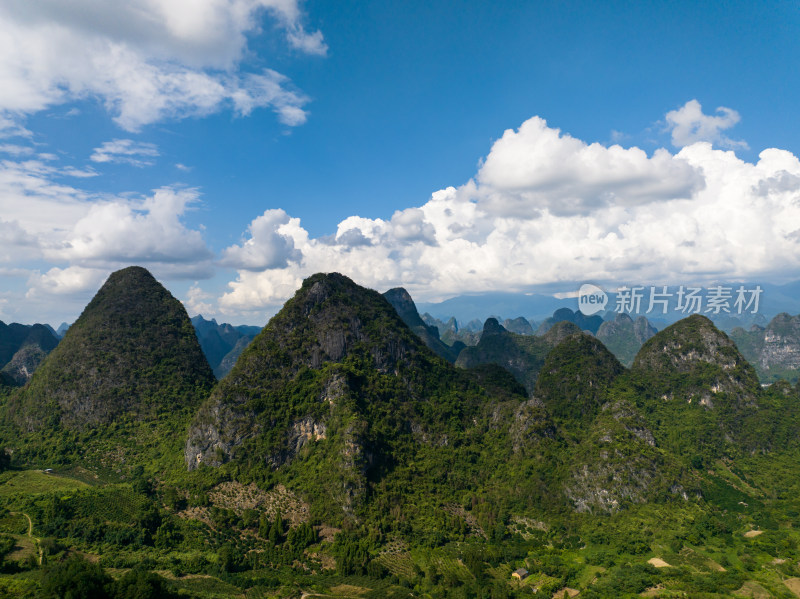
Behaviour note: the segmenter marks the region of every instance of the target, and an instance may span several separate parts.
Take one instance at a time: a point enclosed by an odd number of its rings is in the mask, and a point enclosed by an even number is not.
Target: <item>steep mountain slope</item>
[[[506,369],[531,393],[534,388],[539,371],[548,352],[565,337],[579,331],[576,325],[566,322],[555,323],[543,336],[518,335],[507,331],[492,317],[485,322],[480,340],[476,346],[463,348],[455,364],[463,368],[471,368],[481,364],[494,363]]]
[[[625,401],[612,401],[604,404],[582,441],[573,448],[570,473],[564,484],[565,493],[578,512],[613,512],[633,503],[643,503],[668,493],[681,494],[684,488],[679,484],[680,473],[674,459],[667,453],[657,447],[654,436],[644,418],[632,405]]]
[[[318,499],[311,504],[331,519],[353,513],[364,506],[370,487],[398,467],[408,467],[418,453],[436,449],[436,461],[488,411],[488,395],[462,373],[434,354],[402,321],[390,303],[378,293],[361,287],[342,275],[336,273],[312,275],[244,351],[228,376],[221,380],[192,423],[184,452],[188,469],[232,462],[238,469],[260,477],[274,471],[303,490],[305,497]],[[517,404],[525,399],[516,395]]]
[[[76,322],[69,328],[61,342],[46,358],[27,385],[9,403],[11,417],[26,430],[37,430],[55,423],[64,428],[82,430],[99,424],[131,419],[135,421],[196,406],[204,399],[214,382],[213,375],[203,355],[184,307],[142,267],[130,267],[111,274]]]
[[[452,363],[456,360],[458,353],[451,347],[443,343],[439,337],[439,331],[437,327],[425,324],[418,312],[413,300],[406,290],[402,288],[393,288],[382,294],[395,309],[400,317],[407,326],[418,335],[427,346],[438,355]]]
[[[615,378],[623,372],[623,367],[601,342],[592,336],[579,332],[571,335],[562,340],[548,353],[537,378],[534,395],[542,401],[549,413],[557,423],[571,429],[581,429],[591,422],[599,411],[602,404],[607,401],[606,395]]]
[[[732,340],[716,328],[710,320],[700,315],[693,315],[666,328],[647,341],[637,355],[631,369],[631,377],[639,403],[649,412],[653,413],[659,427],[657,435],[674,450],[683,455],[695,452],[710,456],[718,456],[735,447],[741,437],[743,421],[759,411],[760,385],[754,369],[740,354]]]
[[[693,315],[668,327],[647,341],[637,355],[632,366],[634,372],[646,375],[651,382],[670,399],[679,399],[690,403],[694,401],[709,408],[713,408],[713,395],[733,405],[753,405],[759,386],[756,373],[739,352],[731,339],[716,328],[710,320],[700,315]]]
[[[650,338],[658,332],[644,316],[639,316],[634,322],[627,313],[618,313],[613,321],[604,321],[597,331],[596,336],[625,366],[630,367],[641,346]]]
[[[776,315],[765,327],[752,326],[748,332],[741,328],[734,329],[730,335],[745,358],[755,367],[761,381],[767,383],[773,382],[781,378],[795,382],[800,376],[800,315],[792,316],[786,313]]]
[[[15,323],[8,325],[0,322],[0,376],[0,381],[9,386],[22,386],[28,381],[47,354],[55,348],[59,340],[46,325],[36,324],[28,326]]]

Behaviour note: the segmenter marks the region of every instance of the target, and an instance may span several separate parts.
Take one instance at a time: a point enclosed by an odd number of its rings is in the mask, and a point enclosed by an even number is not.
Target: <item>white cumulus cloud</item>
[[[280,211],[280,220],[270,220],[270,234],[253,235],[235,251],[275,256],[276,235],[290,238],[297,255],[291,260],[262,260],[260,268],[238,266],[238,275],[218,302],[222,312],[253,314],[277,309],[295,290],[303,278],[315,272],[339,271],[368,286],[383,289],[402,284],[419,300],[439,299],[456,294],[492,290],[526,291],[547,285],[570,289],[585,281],[655,284],[790,278],[800,269],[800,160],[789,151],[765,149],[754,164],[742,160],[731,151],[716,149],[708,141],[693,142],[674,154],[662,149],[649,155],[639,148],[589,144],[548,126],[542,119],[533,117],[515,131],[508,131],[494,144],[471,181],[435,192],[425,204],[399,211],[389,220],[351,216],[340,223],[333,237],[312,238],[299,221]]]
[[[483,204],[489,211],[507,216],[513,214],[521,218],[536,217],[542,209],[558,214],[580,214],[604,205],[630,206],[668,199],[687,198],[703,183],[699,173],[683,160],[677,158],[665,150],[658,150],[650,157],[640,148],[624,148],[618,145],[607,147],[597,143],[588,144],[549,126],[542,118],[534,117],[525,122],[517,131],[507,130],[494,145],[477,175]]]
[[[682,147],[704,141],[729,149],[748,148],[747,142],[733,140],[724,135],[722,131],[731,128],[741,120],[738,112],[732,109],[724,107],[718,107],[716,116],[703,114],[701,104],[694,98],[680,108],[667,113],[666,117],[667,127],[671,130],[672,144],[676,147]]]
[[[83,285],[92,285],[111,271],[137,262],[166,278],[206,278],[213,272],[213,254],[204,240],[202,231],[187,227],[184,222],[185,215],[199,200],[199,191],[165,186],[144,197],[120,196],[91,193],[67,182],[71,178],[82,178],[93,173],[59,165],[55,161],[29,160],[0,160],[0,267],[5,263],[25,267],[38,273],[30,279],[37,298],[51,292],[60,294],[71,293]],[[42,260],[52,266],[48,271],[40,267]]]
[[[98,289],[107,277],[108,272],[101,269],[86,268],[79,266],[72,266],[65,268],[54,267],[44,273],[34,272],[28,281],[29,287],[26,297],[31,300],[44,296],[53,296],[81,294],[91,289]]]
[[[231,246],[223,250],[220,262],[223,266],[255,271],[286,267],[290,260],[295,260],[299,257],[292,238],[282,232],[282,227],[288,223],[290,219],[286,213],[280,209],[268,210],[262,215],[253,220],[248,230],[250,236],[240,245]]]
[[[199,200],[197,190],[163,188],[155,191],[153,195],[142,200],[129,201],[120,199],[93,203],[82,218],[75,222],[59,244],[45,249],[45,256],[52,260],[67,260],[84,264],[179,263],[188,264],[210,260],[212,256],[199,231],[187,229],[181,220],[189,205]]]
[[[304,123],[306,96],[293,89],[287,78],[267,68],[255,73],[243,72],[242,64],[247,55],[248,37],[261,33],[265,14],[271,15],[291,46],[309,54],[324,55],[327,47],[320,32],[305,32],[298,0],[112,0],[105,2],[74,0],[68,3],[59,0],[9,0],[0,4],[0,135],[27,134],[19,124],[19,117],[70,101],[94,97],[102,102],[120,127],[132,132],[160,120],[208,114],[229,106],[242,115],[262,106],[273,109],[284,124],[292,126]]]

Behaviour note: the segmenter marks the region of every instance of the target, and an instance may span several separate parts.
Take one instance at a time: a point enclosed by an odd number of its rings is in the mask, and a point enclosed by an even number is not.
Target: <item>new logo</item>
[[[587,316],[593,315],[605,309],[608,302],[608,296],[601,288],[595,285],[586,283],[582,285],[578,294],[578,304],[580,312]]]

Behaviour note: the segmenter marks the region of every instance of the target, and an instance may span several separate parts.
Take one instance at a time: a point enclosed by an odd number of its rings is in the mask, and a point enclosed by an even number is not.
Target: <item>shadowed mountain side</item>
[[[196,407],[207,395],[215,380],[195,336],[193,327],[181,303],[175,298],[142,267],[128,267],[111,275],[53,351],[46,358],[27,385],[11,398],[8,408],[12,419],[25,430],[37,430],[57,422],[64,428],[80,429],[122,418],[137,420],[156,418],[159,413]]]
[[[479,343],[475,346],[463,348],[455,364],[463,368],[472,368],[478,365],[490,363],[499,365],[507,370],[532,394],[538,374],[549,351],[565,337],[579,331],[576,325],[566,322],[557,323],[541,336],[519,335],[509,332],[499,324],[496,319],[491,318],[486,321]]]
[[[411,297],[404,288],[394,288],[387,291],[383,295],[395,309],[402,320],[428,347],[438,355],[452,363],[456,360],[458,353],[454,348],[447,345],[440,340],[437,327],[428,325],[421,318]]]
[[[44,359],[57,345],[59,340],[48,326],[39,324],[29,325],[23,325],[16,323],[6,325],[0,321],[0,377],[0,384],[16,387],[25,385]]]
[[[617,358],[623,365],[630,367],[638,351],[647,340],[658,332],[644,316],[639,316],[634,322],[628,314],[620,313],[611,321],[605,321],[596,332],[596,336]]]

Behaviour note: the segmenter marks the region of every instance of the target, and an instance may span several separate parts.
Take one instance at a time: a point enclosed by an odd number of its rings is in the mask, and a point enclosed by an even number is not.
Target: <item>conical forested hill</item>
[[[551,415],[558,423],[571,429],[583,427],[593,419],[607,399],[606,394],[615,378],[623,372],[624,368],[609,350],[595,338],[582,332],[572,334],[564,339],[549,352],[539,373],[534,394],[542,401]]]
[[[338,273],[311,276],[245,350],[228,376],[219,383],[190,426],[185,455],[188,468],[232,462],[240,471],[262,479],[272,471],[289,480],[330,517],[333,509],[349,513],[363,503],[372,485],[387,484],[386,476],[411,477],[418,489],[428,480],[444,485],[452,477],[450,490],[475,484],[474,475],[454,465],[456,448],[475,442],[489,428],[493,407],[491,398],[472,378],[433,353],[403,322],[391,304],[379,293],[359,286]],[[497,376],[494,384],[506,388],[500,399],[518,406],[525,400],[509,382]],[[413,472],[407,469],[423,459],[429,464],[424,472]],[[501,423],[506,432],[510,423]],[[511,452],[511,443],[503,451]]]
[[[634,372],[645,376],[667,396],[703,404],[713,409],[715,395],[726,402],[741,405],[753,404],[760,385],[755,371],[740,353],[731,339],[704,316],[693,315],[668,327],[649,339],[637,354],[632,366]]]
[[[12,419],[26,431],[55,427],[82,430],[95,425],[127,420],[137,421],[199,405],[214,384],[214,377],[197,341],[192,325],[182,305],[143,267],[129,267],[111,274],[107,280],[57,346],[42,363],[28,384],[13,397],[8,406]]]
[[[644,344],[633,362],[630,379],[639,405],[652,414],[658,425],[657,436],[680,455],[692,455],[717,456],[741,449],[744,421],[754,419],[762,409],[759,405],[762,394],[755,370],[742,356],[731,339],[716,328],[708,318],[698,315],[693,315],[674,324],[655,335]]]

